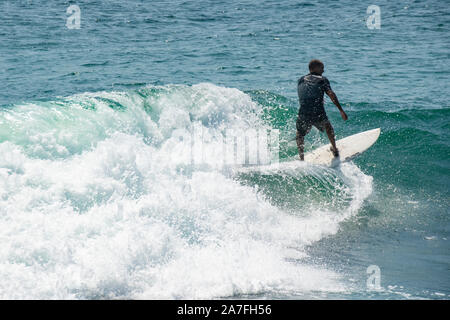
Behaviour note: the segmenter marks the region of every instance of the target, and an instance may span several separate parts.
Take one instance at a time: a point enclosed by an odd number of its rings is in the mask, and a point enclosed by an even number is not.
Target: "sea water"
[[[449,33],[450,8],[445,0],[356,3],[352,1],[117,1],[76,1],[2,0],[0,4],[0,299],[203,299],[226,298],[303,299],[446,299],[450,296],[449,203],[450,172]],[[222,162],[215,152],[229,129],[238,131],[277,132],[279,162],[296,156],[295,125],[297,111],[296,80],[308,72],[307,63],[315,57],[325,62],[325,73],[350,119],[345,123],[328,98],[325,106],[338,138],[379,127],[382,133],[376,144],[358,158],[335,169],[303,164],[295,170],[270,174],[254,172],[234,174],[222,167],[192,163],[197,154],[179,135],[180,130],[191,134],[198,128],[210,135],[202,144],[202,156]],[[313,129],[306,139],[307,151],[328,142],[326,136]],[[370,5],[378,6],[378,11],[367,10]]]

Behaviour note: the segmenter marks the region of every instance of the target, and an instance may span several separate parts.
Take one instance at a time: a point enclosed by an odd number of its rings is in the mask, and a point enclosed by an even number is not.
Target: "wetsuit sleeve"
[[[323,90],[324,92],[328,92],[328,91],[332,90],[331,87],[329,80],[327,78],[323,77]]]

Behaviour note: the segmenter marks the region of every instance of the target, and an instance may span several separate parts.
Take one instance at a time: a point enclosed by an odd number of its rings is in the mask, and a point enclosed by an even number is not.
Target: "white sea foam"
[[[219,87],[209,84],[201,84],[191,87],[179,86],[152,88],[146,94],[105,92],[75,96],[65,100],[63,107],[25,105],[1,114],[1,127],[16,128],[0,146],[0,298],[65,299],[129,298],[137,299],[158,298],[208,298],[267,293],[302,293],[310,291],[342,291],[347,289],[339,274],[324,267],[305,263],[304,247],[338,231],[340,222],[355,214],[371,191],[371,179],[352,164],[343,164],[339,176],[351,197],[347,207],[338,213],[318,208],[297,216],[282,210],[260,196],[252,186],[244,185],[225,172],[207,167],[200,168],[185,166],[171,160],[175,151],[182,158],[184,145],[174,134],[179,128],[191,130],[195,122],[219,136],[228,128],[246,129],[266,126],[257,115],[258,107],[247,95],[238,90]],[[119,102],[126,110],[115,110],[99,97]],[[204,150],[212,150],[215,142],[213,137]],[[83,108],[82,105],[93,105],[96,109]],[[149,112],[143,111],[149,105],[153,109]]]

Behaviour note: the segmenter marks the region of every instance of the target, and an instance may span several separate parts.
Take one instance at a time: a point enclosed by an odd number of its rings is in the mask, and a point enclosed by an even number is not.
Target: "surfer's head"
[[[324,72],[324,65],[321,61],[317,59],[314,59],[309,62],[309,69],[311,73],[321,74],[320,75]]]

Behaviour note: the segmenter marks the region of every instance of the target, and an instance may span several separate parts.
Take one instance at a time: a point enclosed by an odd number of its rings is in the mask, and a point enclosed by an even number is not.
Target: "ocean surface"
[[[448,1],[264,1],[254,0],[180,1],[108,0],[88,1],[0,0],[0,299],[450,299],[450,87],[450,7]],[[196,127],[211,133],[201,151],[210,159],[217,160],[214,146],[222,140],[226,129],[279,131],[279,156],[281,162],[296,156],[295,123],[298,106],[296,83],[314,57],[325,62],[325,72],[350,119],[344,122],[328,97],[325,106],[338,138],[379,127],[382,133],[376,144],[365,153],[335,169],[303,164],[295,170],[268,174],[260,172],[233,174],[218,167],[175,161],[191,155],[177,131],[191,132]],[[326,136],[314,128],[306,138],[306,151],[327,143]],[[380,7],[380,29],[367,27],[369,5]],[[71,4],[79,6],[79,30],[66,22],[77,11],[66,11]]]

